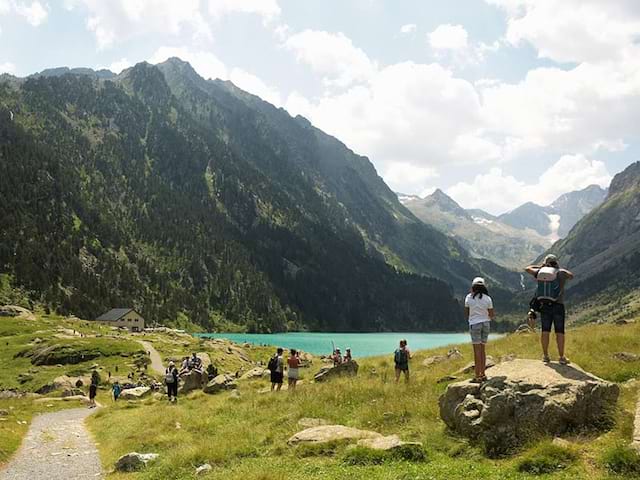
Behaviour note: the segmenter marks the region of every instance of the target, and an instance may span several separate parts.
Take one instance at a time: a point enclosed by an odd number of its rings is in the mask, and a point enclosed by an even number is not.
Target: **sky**
[[[595,184],[607,187],[613,175],[640,158],[640,0],[75,0],[0,0],[0,71],[23,77],[54,66],[108,68],[117,73],[141,61],[157,63],[175,55],[190,63],[205,78],[224,78],[295,115],[302,115],[358,153],[369,157],[382,177],[394,191],[424,196],[439,187],[466,208],[481,208],[497,215],[530,201],[546,206],[561,194]]]

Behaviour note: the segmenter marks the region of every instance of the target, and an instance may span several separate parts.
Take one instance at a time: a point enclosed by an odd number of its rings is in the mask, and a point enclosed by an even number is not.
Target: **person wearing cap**
[[[540,304],[541,338],[541,344],[543,352],[543,361],[548,364],[550,360],[548,351],[551,327],[554,329],[559,356],[559,363],[566,365],[570,362],[565,355],[565,326],[566,312],[564,302],[564,294],[566,282],[574,278],[573,274],[568,270],[560,268],[557,256],[550,254],[545,257],[543,264],[537,265],[530,265],[524,269],[537,280],[537,288],[536,297]]]
[[[470,292],[465,299],[465,315],[468,321],[473,348],[474,352],[475,382],[482,382],[486,380],[485,367],[486,369],[486,344],[488,340],[490,329],[490,321],[495,318],[495,313],[492,299],[489,295],[485,280],[481,277],[477,277],[473,279]]]
[[[351,350],[350,348],[346,348],[345,354],[342,360],[343,363],[346,363],[352,361],[352,355]]]
[[[335,367],[343,363],[343,359],[340,348],[336,348],[332,358]]]
[[[167,393],[169,402],[177,402],[179,374],[174,362],[170,360],[168,367],[165,371],[165,383],[167,387]]]

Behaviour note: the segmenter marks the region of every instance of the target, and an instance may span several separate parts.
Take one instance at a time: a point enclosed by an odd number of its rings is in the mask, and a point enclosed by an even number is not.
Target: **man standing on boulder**
[[[545,257],[543,265],[530,265],[524,270],[537,279],[537,286],[536,297],[540,305],[541,323],[542,328],[541,343],[543,351],[543,362],[550,363],[548,351],[551,328],[553,324],[555,333],[560,363],[565,365],[569,363],[564,351],[565,343],[565,320],[566,314],[564,302],[565,283],[575,276],[568,270],[560,268],[557,257],[551,253]]]

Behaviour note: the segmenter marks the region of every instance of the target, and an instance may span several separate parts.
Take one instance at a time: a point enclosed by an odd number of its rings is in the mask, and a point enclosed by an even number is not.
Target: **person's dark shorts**
[[[408,363],[404,364],[395,363],[395,369],[398,370],[405,372],[407,372],[409,371],[409,367]]]
[[[271,383],[274,384],[282,384],[284,376],[283,372],[279,372],[275,371],[271,373]]]
[[[90,399],[94,399],[96,397],[97,391],[97,386],[92,384],[90,387],[89,392],[89,397]]]
[[[542,304],[540,312],[541,316],[541,326],[543,332],[551,332],[552,325],[556,334],[565,334],[565,308],[564,304],[551,302],[549,303],[546,302]]]

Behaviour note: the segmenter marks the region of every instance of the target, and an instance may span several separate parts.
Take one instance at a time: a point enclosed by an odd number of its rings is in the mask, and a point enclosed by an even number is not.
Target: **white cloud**
[[[415,191],[423,193],[425,189],[425,182],[433,179],[439,176],[435,168],[429,167],[417,166],[409,163],[401,162],[396,162],[389,165],[383,175],[386,181],[392,190],[399,191],[408,188],[412,191]]]
[[[440,50],[456,50],[468,48],[468,34],[464,27],[460,25],[443,24],[437,27],[435,30],[428,34],[428,41],[432,48]]]
[[[121,73],[124,70],[132,66],[133,66],[133,62],[130,61],[126,58],[122,58],[112,63],[106,67],[98,67],[98,69],[105,68],[117,74]]]
[[[231,13],[242,13],[255,14],[263,17],[265,21],[269,21],[280,15],[281,10],[278,4],[277,0],[209,0],[208,5],[208,9],[210,14],[215,17],[219,17]]]
[[[313,71],[322,75],[325,85],[346,87],[356,82],[365,81],[375,74],[377,67],[361,49],[354,46],[351,40],[342,33],[331,33],[324,31],[305,30],[289,37],[284,43],[285,48],[294,52],[298,61],[308,64]]]
[[[465,208],[481,208],[493,214],[499,214],[512,209],[526,202],[532,202],[542,205],[548,205],[561,195],[570,191],[579,190],[593,184],[607,187],[612,179],[603,162],[589,159],[582,155],[565,155],[541,175],[535,183],[528,183],[521,181],[510,175],[505,175],[501,169],[496,167],[490,169],[488,173],[477,175],[471,183],[461,182],[447,189],[447,193],[454,198]]]
[[[40,1],[36,0],[29,3],[24,1],[10,0],[0,0],[0,15],[4,15],[14,13],[22,17],[31,25],[35,27],[39,26],[47,20],[48,14],[48,6],[46,9]]]
[[[220,59],[210,52],[194,51],[186,47],[161,47],[149,58],[148,62],[154,64],[161,63],[172,57],[177,57],[190,63],[193,68],[205,79],[219,79],[232,81],[236,86],[265,100],[277,106],[282,105],[281,95],[277,89],[268,85],[257,76],[240,68],[228,68]],[[127,61],[124,58],[121,62]]]
[[[503,8],[507,12],[508,24],[506,38],[513,46],[525,41],[536,47],[540,56],[563,62],[593,62],[608,60],[621,54],[635,41],[640,30],[640,3],[635,0],[561,0],[485,0],[489,3]]]
[[[0,63],[0,74],[4,73],[15,74],[16,70],[16,65],[10,62],[3,62],[5,63]]]
[[[415,33],[417,29],[417,25],[412,23],[408,24],[406,24],[402,26],[401,25],[400,32],[402,34],[408,35],[414,33]]]

